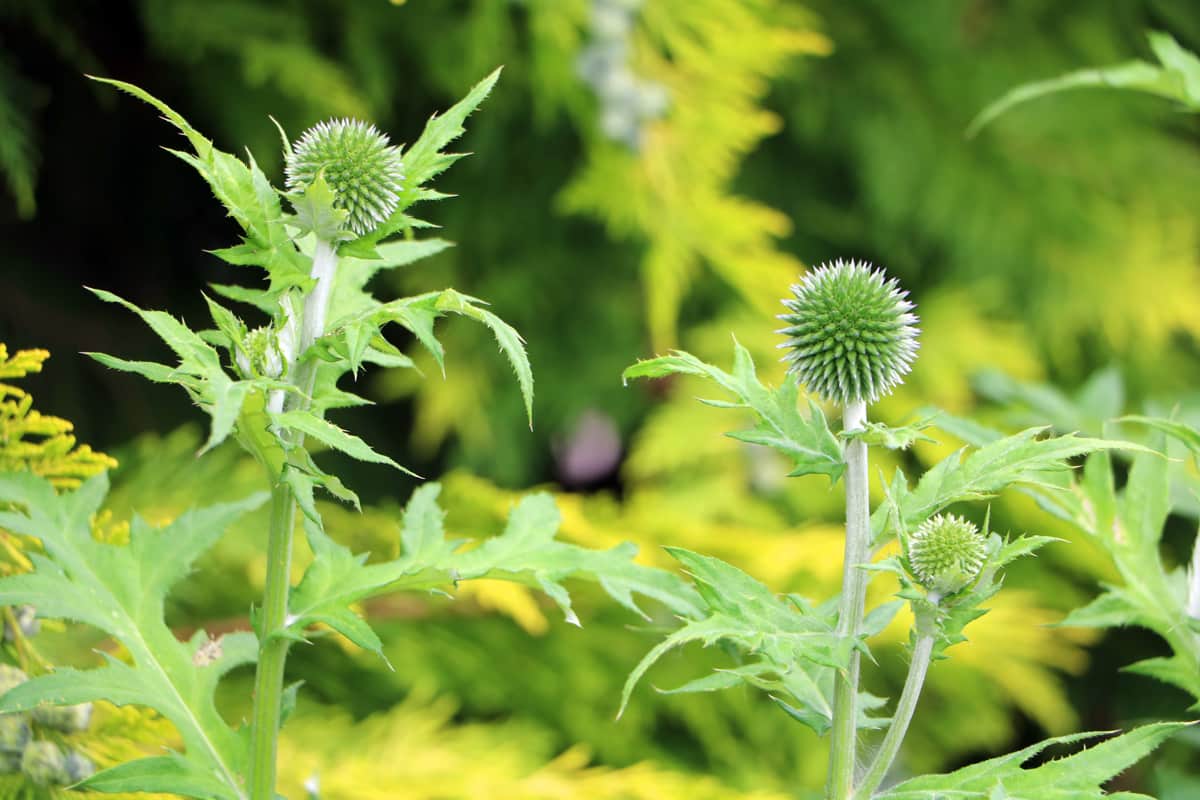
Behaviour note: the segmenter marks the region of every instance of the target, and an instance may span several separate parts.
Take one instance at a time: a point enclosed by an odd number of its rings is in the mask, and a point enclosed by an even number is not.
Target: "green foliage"
[[[1085,88],[1106,88],[1138,91],[1175,101],[1185,110],[1192,112],[1200,111],[1200,58],[1184,48],[1169,34],[1161,32],[1148,32],[1149,45],[1159,62],[1156,66],[1140,59],[1105,68],[1079,70],[1053,79],[1026,84],[1012,89],[978,114],[968,128],[967,136],[973,136],[992,121],[1016,106],[1044,96],[1064,91]]]
[[[1073,494],[1046,507],[1094,537],[1109,553],[1122,581],[1108,586],[1092,603],[1071,613],[1062,624],[1107,628],[1132,624],[1149,629],[1162,637],[1171,648],[1171,656],[1142,660],[1124,669],[1152,677],[1182,689],[1197,700],[1191,710],[1200,709],[1200,643],[1189,591],[1195,594],[1196,568],[1166,569],[1160,551],[1163,528],[1172,509],[1165,444],[1160,436],[1156,452],[1140,453],[1134,458],[1124,488],[1117,492],[1111,459],[1104,452],[1089,456],[1081,479],[1072,485]],[[1163,419],[1154,424],[1189,443],[1196,440],[1196,429]]]
[[[91,520],[101,507],[108,485],[104,476],[92,478],[74,493],[56,494],[50,483],[29,473],[0,474],[0,496],[23,511],[0,512],[0,526],[40,540],[46,555],[34,556],[35,572],[0,579],[0,603],[33,604],[46,616],[86,623],[112,637],[128,651],[131,664],[108,656],[104,666],[90,670],[63,668],[20,684],[0,698],[0,712],[31,710],[41,704],[66,705],[103,700],[119,705],[134,703],[153,708],[177,728],[187,751],[138,760],[95,774],[86,785],[103,791],[167,791],[211,798],[243,797],[238,775],[245,769],[245,753],[237,733],[219,716],[212,700],[218,681],[231,669],[254,660],[256,646],[252,634],[231,634],[212,641],[202,630],[187,642],[180,642],[162,620],[165,597],[172,585],[187,573],[194,560],[217,539],[232,520],[263,502],[263,495],[186,514],[159,532],[135,517],[126,547],[103,543],[92,537]]]
[[[953,798],[978,798],[982,800],[1084,800],[1106,797],[1134,799],[1146,796],[1129,793],[1107,794],[1103,788],[1105,783],[1151,752],[1170,736],[1185,727],[1188,723],[1157,723],[1147,725],[1065,757],[1028,769],[1023,764],[1049,747],[1062,744],[1072,744],[1103,734],[1085,733],[1053,738],[1004,756],[984,761],[945,775],[924,776],[904,781],[877,796],[879,800],[939,800]]]
[[[710,646],[720,641],[751,660],[673,689],[670,693],[709,692],[745,684],[765,691],[795,719],[820,734],[828,732],[833,720],[832,692],[834,671],[846,669],[852,647],[866,648],[862,640],[847,642],[835,633],[836,607],[829,604],[817,607],[798,595],[789,595],[786,601],[775,596],[766,586],[727,563],[678,548],[668,548],[692,576],[705,603],[705,614],[687,622],[650,651],[631,672],[622,694],[622,708],[646,671],[668,651],[693,641]],[[863,626],[862,639],[878,634],[889,622],[901,604],[891,603],[877,608]],[[864,712],[879,707],[885,701],[864,694],[860,707]],[[873,728],[886,721],[864,717],[861,724]]]
[[[723,408],[744,408],[752,410],[759,420],[755,428],[726,434],[743,442],[769,447],[788,457],[795,465],[789,475],[826,474],[833,482],[839,478],[844,470],[841,445],[829,430],[824,413],[810,400],[808,418],[801,416],[797,409],[798,385],[795,379],[788,378],[778,390],[769,389],[759,382],[751,355],[745,348],[735,342],[735,359],[732,374],[703,362],[686,352],[678,351],[671,355],[639,362],[624,371],[623,379],[644,377],[657,378],[675,374],[702,375],[737,397],[738,402],[704,400],[706,404]]]

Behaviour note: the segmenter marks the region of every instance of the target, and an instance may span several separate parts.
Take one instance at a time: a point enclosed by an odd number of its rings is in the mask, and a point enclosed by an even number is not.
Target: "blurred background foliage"
[[[443,188],[460,196],[428,212],[456,247],[393,279],[396,293],[450,285],[485,298],[526,336],[537,379],[534,432],[522,425],[521,401],[484,331],[450,325],[446,377],[415,353],[429,380],[404,372],[367,374],[365,390],[379,405],[343,414],[338,421],[426,476],[444,476],[450,528],[468,537],[495,533],[517,490],[540,484],[557,490],[567,538],[597,547],[632,538],[648,562],[668,566],[658,546],[672,543],[729,560],[780,590],[826,596],[840,576],[840,501],[821,479],[786,479],[772,456],[721,436],[737,421],[693,401],[700,388],[687,380],[622,387],[618,375],[633,360],[678,346],[727,367],[734,336],[753,353],[767,383],[783,379],[774,351],[776,303],[805,265],[844,255],[882,263],[915,297],[923,329],[921,356],[907,385],[873,412],[897,424],[928,404],[1004,427],[1041,424],[1098,434],[1103,420],[1127,411],[1171,411],[1200,422],[1197,368],[1200,292],[1200,126],[1159,99],[1085,91],[1020,107],[969,141],[962,133],[976,111],[1021,82],[1146,55],[1145,29],[1162,29],[1200,50],[1200,10],[1174,0],[1125,0],[1074,6],[1049,0],[860,0],[355,0],[0,1],[0,336],[14,350],[46,347],[56,353],[46,372],[21,379],[46,413],[72,419],[80,438],[117,456],[111,524],[133,511],[163,523],[190,506],[255,490],[258,473],[228,448],[196,461],[199,433],[183,396],[139,385],[72,354],[87,349],[153,358],[158,347],[139,326],[81,290],[87,283],[197,320],[206,283],[229,281],[228,269],[204,250],[229,245],[234,231],[202,185],[160,148],[174,144],[152,115],[81,79],[84,71],[135,82],[161,97],[227,150],[246,145],[271,175],[282,166],[272,115],[293,135],[324,116],[363,116],[402,142],[498,63],[506,70],[462,144],[475,154],[449,173]],[[612,722],[622,678],[653,640],[600,597],[580,597],[581,631],[522,589],[484,584],[451,600],[402,595],[369,605],[396,671],[331,639],[294,653],[295,674],[311,688],[284,746],[290,797],[316,773],[328,797],[803,797],[820,786],[825,746],[764,700],[742,691],[685,699],[643,688],[620,723]],[[1055,534],[1069,540],[1019,568],[952,661],[935,665],[904,769],[941,769],[1048,733],[1109,728],[1183,712],[1186,696],[1116,667],[1158,652],[1151,635],[1045,628],[1092,597],[1112,565],[1091,545],[1017,495],[992,504],[994,529]],[[171,620],[181,629],[241,627],[263,580],[262,519],[246,518],[175,597]],[[327,457],[370,502],[363,515],[327,506],[329,530],[358,550],[394,555],[397,515],[413,484]],[[1177,741],[1125,784],[1172,798],[1195,797],[1197,739]],[[1176,469],[1181,512],[1164,541],[1172,564],[1184,559],[1199,511],[1185,466]],[[877,642],[878,693],[895,695],[904,676],[902,617]],[[662,689],[681,684],[723,653],[690,649],[665,660],[652,677]],[[881,471],[928,465],[960,444],[950,429],[908,453],[879,457]],[[87,659],[97,643],[72,630],[39,635],[52,658]]]

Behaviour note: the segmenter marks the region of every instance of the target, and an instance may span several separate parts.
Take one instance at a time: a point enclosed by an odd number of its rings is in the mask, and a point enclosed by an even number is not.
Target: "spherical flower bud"
[[[22,755],[21,770],[32,782],[43,786],[52,785],[65,785],[72,782],[66,768],[66,759],[60,747],[52,741],[39,740],[28,743]]]
[[[792,290],[792,296],[782,301],[788,312],[778,316],[787,326],[778,331],[788,338],[780,347],[788,349],[788,368],[813,394],[844,404],[860,401],[873,402],[891,391],[910,370],[918,345],[917,317],[911,312],[914,307],[894,279],[886,279],[883,272],[864,262],[838,260],[811,270]]]
[[[302,190],[322,175],[335,195],[334,205],[348,212],[348,227],[359,237],[372,231],[389,218],[398,206],[403,177],[399,148],[390,146],[388,137],[371,125],[357,120],[343,119],[322,122],[305,132],[287,155],[285,171],[288,190]]]
[[[921,524],[908,540],[908,561],[914,575],[925,588],[941,595],[948,595],[963,589],[981,572],[988,550],[986,539],[973,524],[952,514],[935,516]]]
[[[38,706],[33,711],[33,719],[37,724],[66,733],[76,732],[86,730],[90,723],[93,707],[91,702],[74,705],[62,706]]]

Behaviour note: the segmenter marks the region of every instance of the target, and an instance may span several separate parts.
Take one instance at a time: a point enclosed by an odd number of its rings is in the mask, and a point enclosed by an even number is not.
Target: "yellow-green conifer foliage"
[[[116,460],[103,453],[93,451],[89,445],[77,443],[71,422],[61,418],[43,414],[32,408],[33,397],[25,391],[4,381],[39,372],[50,355],[48,351],[37,349],[16,351],[10,358],[6,345],[0,342],[0,471],[18,471],[29,470],[48,479],[59,489],[75,488],[86,478],[116,466]]]

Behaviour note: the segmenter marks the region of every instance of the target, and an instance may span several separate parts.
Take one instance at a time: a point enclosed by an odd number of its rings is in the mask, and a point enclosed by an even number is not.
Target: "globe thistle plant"
[[[979,575],[987,556],[987,543],[985,537],[974,524],[953,514],[940,514],[925,521],[910,535],[907,545],[907,557],[912,573],[925,588],[940,595],[952,594],[965,588]]]
[[[865,262],[838,260],[809,272],[799,284],[792,286],[792,296],[782,301],[788,312],[778,316],[787,325],[779,331],[788,338],[780,347],[787,348],[788,369],[813,393],[846,406],[855,401],[873,402],[891,391],[910,370],[918,347],[917,317],[911,313],[914,307],[895,280],[885,278],[883,271]]]
[[[285,167],[287,187],[292,191],[301,191],[322,175],[335,194],[334,205],[348,213],[347,225],[354,234],[361,236],[371,232],[388,219],[398,206],[403,177],[400,149],[390,145],[388,137],[373,126],[357,120],[341,119],[324,121],[307,130],[288,152]]]

